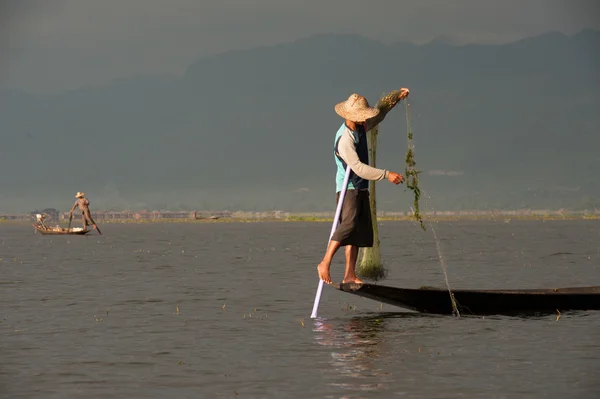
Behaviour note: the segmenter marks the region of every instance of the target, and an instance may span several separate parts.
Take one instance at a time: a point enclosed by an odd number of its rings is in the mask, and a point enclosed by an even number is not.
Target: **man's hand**
[[[403,183],[405,179],[404,178],[401,174],[395,172],[391,172],[391,170],[388,174],[388,180],[392,183],[397,185],[398,184]]]
[[[409,89],[405,88],[401,88],[400,90],[400,94],[398,98],[398,101],[405,99],[409,94],[410,93]]]

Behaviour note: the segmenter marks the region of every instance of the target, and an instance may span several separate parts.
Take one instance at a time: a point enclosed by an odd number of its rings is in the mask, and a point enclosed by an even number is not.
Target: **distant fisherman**
[[[77,199],[70,212],[70,216],[72,217],[73,213],[78,206],[82,213],[82,220],[83,228],[87,229],[88,224],[89,225],[94,227],[92,228],[97,230],[99,234],[102,234],[98,228],[90,213],[89,206],[90,203],[83,192],[77,192],[76,197]]]

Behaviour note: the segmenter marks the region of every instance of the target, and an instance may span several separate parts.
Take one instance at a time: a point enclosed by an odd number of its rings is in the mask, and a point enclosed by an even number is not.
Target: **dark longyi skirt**
[[[352,245],[359,247],[372,247],[374,242],[371,214],[368,190],[357,190],[354,189],[346,191],[340,217],[340,223],[331,239],[340,242],[342,246]],[[336,206],[339,201],[339,193],[336,193]]]

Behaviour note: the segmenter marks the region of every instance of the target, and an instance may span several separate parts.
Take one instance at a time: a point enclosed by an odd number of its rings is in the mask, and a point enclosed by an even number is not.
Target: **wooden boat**
[[[195,219],[198,220],[217,220],[221,217],[214,215],[212,216],[207,217],[199,216],[195,216]]]
[[[545,289],[489,290],[470,290],[462,289],[452,290],[460,314],[484,315],[499,314],[511,315],[545,313],[555,313],[570,310],[600,310],[600,286]],[[398,288],[364,283],[360,284],[348,283],[332,285],[338,290],[392,305],[425,313],[442,314],[452,314],[452,305],[448,289],[429,287],[423,287],[418,289]]]
[[[88,233],[93,230],[82,230],[84,229],[79,230],[60,228],[44,228],[37,224],[33,224],[34,228],[43,235],[84,235]]]

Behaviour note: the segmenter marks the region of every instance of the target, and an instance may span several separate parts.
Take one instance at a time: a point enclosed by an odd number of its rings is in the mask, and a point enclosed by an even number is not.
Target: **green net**
[[[356,270],[357,276],[363,279],[375,281],[384,280],[387,276],[387,271],[382,264],[380,252],[380,242],[378,236],[377,207],[376,202],[376,188],[375,181],[369,181],[369,187],[370,194],[369,196],[374,239],[373,247],[360,248],[359,259]],[[377,144],[379,128],[377,126],[369,131],[368,134],[369,159],[372,166],[376,167],[376,158]]]
[[[410,118],[410,104],[405,100],[404,105],[406,114],[407,132],[407,151],[405,159],[405,171],[406,187],[414,192],[413,209],[415,220],[418,221],[422,229],[426,230],[420,211],[419,204],[421,193],[419,186],[419,177],[420,171],[416,169],[416,162],[414,156],[413,131],[412,130]]]

